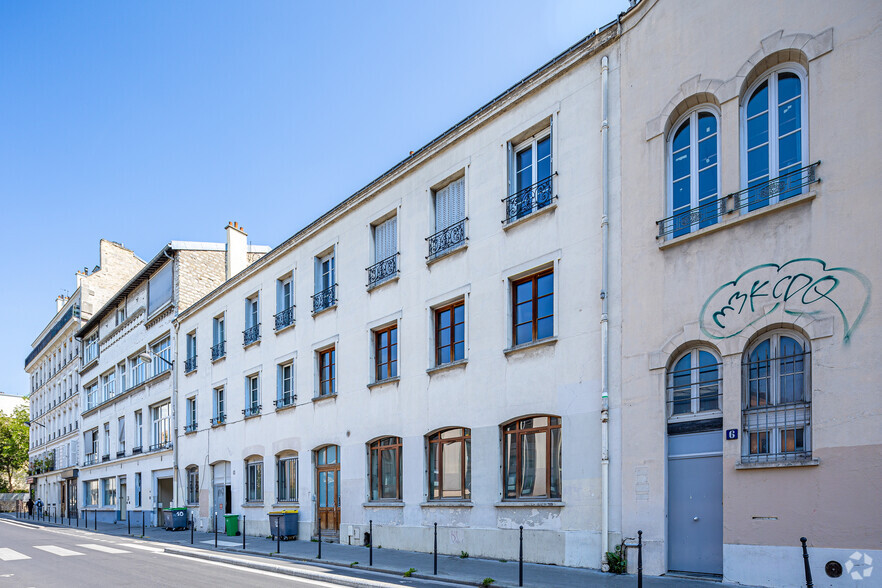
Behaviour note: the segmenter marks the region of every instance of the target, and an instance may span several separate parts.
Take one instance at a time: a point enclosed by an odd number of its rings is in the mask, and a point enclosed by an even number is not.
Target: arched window
[[[263,502],[263,460],[261,456],[254,456],[249,458],[245,461],[246,487],[246,502]]]
[[[802,170],[807,161],[806,108],[804,74],[799,66],[791,65],[774,70],[754,83],[748,91],[742,110],[744,140],[743,159],[746,167],[745,178],[748,190],[747,209],[754,210],[802,193],[810,178],[808,170]]]
[[[369,444],[370,469],[369,473],[370,481],[370,500],[401,500],[401,439],[397,437],[384,437]]]
[[[719,145],[718,118],[712,111],[699,109],[693,111],[676,124],[669,142],[669,175],[670,179],[668,211],[672,217],[672,236],[676,237],[718,222],[720,212],[719,197],[719,168],[718,161]]]
[[[504,479],[504,498],[508,500],[529,499],[561,499],[561,418],[553,416],[541,415],[522,418],[503,425]]]
[[[722,378],[720,361],[710,350],[695,348],[680,356],[667,373],[667,400],[669,417],[685,417],[708,411],[719,410]]]
[[[297,477],[298,457],[296,452],[292,451],[289,451],[278,454],[277,459],[277,502],[293,502],[297,501]]]
[[[428,494],[429,500],[457,499],[462,500],[470,500],[470,429],[464,428],[451,428],[440,431],[428,436],[428,473],[429,477]]]
[[[186,468],[187,482],[187,504],[194,505],[199,503],[199,483],[198,466],[191,466]]]
[[[742,460],[750,462],[768,462],[811,458],[810,433],[811,391],[810,374],[810,354],[807,341],[794,332],[782,330],[766,335],[748,348],[743,367],[743,386],[742,417],[744,433],[742,443]]]

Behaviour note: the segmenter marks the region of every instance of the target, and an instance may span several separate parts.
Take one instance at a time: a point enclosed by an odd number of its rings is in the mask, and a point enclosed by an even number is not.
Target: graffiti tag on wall
[[[798,258],[782,264],[766,263],[748,269],[735,279],[720,286],[705,302],[699,318],[701,330],[707,336],[714,339],[724,339],[736,336],[767,315],[783,306],[785,313],[795,316],[806,314],[815,316],[827,312],[840,317],[843,322],[844,341],[848,342],[869,307],[871,288],[868,278],[856,270],[844,267],[828,267],[825,261],[813,258]]]

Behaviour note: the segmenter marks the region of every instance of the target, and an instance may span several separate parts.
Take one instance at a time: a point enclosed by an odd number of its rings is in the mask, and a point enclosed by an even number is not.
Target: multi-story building
[[[299,509],[301,539],[316,535],[361,545],[372,520],[376,542],[391,548],[430,549],[434,523],[438,523],[441,552],[488,557],[512,557],[523,525],[528,560],[599,567],[606,536],[618,534],[618,519],[603,514],[614,485],[606,478],[603,429],[606,320],[617,321],[617,306],[602,307],[604,190],[620,159],[603,119],[608,116],[617,129],[618,111],[604,108],[606,85],[618,84],[613,44],[618,30],[613,26],[594,33],[334,208],[178,316],[179,466],[187,481],[182,503],[189,505],[200,528],[209,528],[226,513],[246,515],[248,534],[269,535],[267,512],[281,508]]]
[[[60,296],[56,299],[57,313],[33,342],[31,351],[25,360],[25,369],[30,378],[30,472],[29,479],[34,499],[39,498],[54,512],[64,516],[77,511],[77,497],[79,410],[78,386],[81,357],[75,333],[131,276],[145,265],[133,252],[114,242],[101,240],[99,246],[99,265],[90,272],[87,268],[76,274],[76,290],[69,296]]]
[[[655,574],[679,571],[716,575],[735,583],[781,587],[805,585],[800,537],[807,537],[816,586],[880,584],[866,562],[882,558],[880,491],[882,487],[882,397],[877,393],[882,371],[873,342],[882,327],[879,305],[870,304],[872,284],[882,281],[876,222],[880,173],[874,157],[882,151],[882,115],[874,103],[882,88],[882,3],[855,3],[742,1],[722,4],[668,0],[642,3],[621,19],[622,203],[622,435],[626,442],[621,465],[623,527],[630,536],[643,529],[645,569]]]
[[[151,525],[161,518],[162,510],[172,504],[176,478],[174,433],[177,422],[172,400],[176,384],[173,367],[176,336],[172,321],[178,313],[218,286],[234,271],[239,271],[269,248],[247,245],[243,232],[230,226],[227,231],[237,236],[229,244],[173,241],[164,247],[126,283],[77,331],[76,336],[82,343],[82,365],[79,370],[82,444],[80,473],[81,507],[94,512],[99,521],[125,520],[129,511],[142,511]]]

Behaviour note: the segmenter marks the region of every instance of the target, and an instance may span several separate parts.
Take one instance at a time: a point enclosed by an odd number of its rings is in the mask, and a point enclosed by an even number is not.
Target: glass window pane
[[[801,99],[798,98],[779,107],[778,110],[779,127],[777,135],[781,136],[801,128]]]
[[[763,82],[754,92],[748,103],[747,110],[747,118],[751,117],[761,112],[768,110],[768,82]]]
[[[676,152],[688,146],[690,141],[690,135],[689,131],[690,123],[687,119],[677,131],[672,142],[672,151]]]
[[[464,343],[456,343],[454,346],[454,355],[453,360],[460,360],[464,358]]]
[[[336,446],[329,446],[327,449],[327,456],[328,464],[333,464],[337,462],[337,450]]]
[[[516,434],[505,434],[506,457],[504,478],[505,476],[505,494],[506,498],[517,498],[517,457]]]
[[[448,498],[453,498],[462,497],[462,466],[462,442],[459,441],[455,442],[441,444],[443,475],[443,497]]]
[[[698,164],[699,169],[703,169],[717,162],[717,145],[716,136],[703,140],[698,143],[698,155],[699,159]]]
[[[444,364],[451,362],[450,353],[450,347],[444,347],[439,350],[439,357],[438,364]]]
[[[551,316],[553,313],[553,295],[550,295],[539,298],[537,302],[537,318]]]
[[[516,331],[516,344],[524,343],[532,341],[532,322],[517,326]]]
[[[537,324],[537,339],[541,339],[549,337],[553,335],[553,317],[547,317],[539,320]]]
[[[674,152],[672,166],[672,179],[677,180],[688,176],[690,172],[690,149],[685,149],[675,153]]]
[[[429,482],[429,497],[435,499],[439,498],[441,490],[440,485],[440,472],[438,468],[438,456],[440,443],[429,443],[428,460]],[[429,438],[432,439],[437,436],[433,436]]]
[[[717,185],[717,170],[716,166],[714,166],[699,172],[699,200],[700,202],[707,199],[711,199],[718,194]]]
[[[527,281],[516,286],[515,295],[516,302],[520,303],[531,299],[532,295],[533,285],[531,281]]]
[[[444,311],[439,313],[438,317],[439,323],[439,328],[445,328],[450,326],[450,322],[451,316],[449,311]]]
[[[439,333],[439,339],[440,345],[445,346],[449,345],[450,343],[451,330],[448,328],[444,328]]]
[[[797,166],[802,162],[801,143],[801,132],[796,132],[785,137],[779,140],[779,163],[780,171],[783,173],[786,167]]]
[[[538,142],[537,147],[537,174],[536,181],[538,182],[548,178],[551,174],[551,139],[548,137]]]
[[[553,293],[553,274],[548,274],[543,276],[542,276],[537,279],[537,288],[538,296],[544,296]]]
[[[799,78],[796,74],[788,72],[781,72],[778,77],[778,103],[780,104],[789,100],[792,98],[801,94],[801,83]]]
[[[522,468],[520,497],[547,497],[547,470],[548,466],[547,459],[547,432],[528,433],[521,436],[521,464]]]
[[[453,340],[459,342],[464,341],[464,324],[461,323],[454,326],[454,333]]]
[[[748,149],[765,143],[769,141],[768,132],[768,112],[747,121],[747,141]]]
[[[551,470],[550,474],[551,480],[551,484],[549,498],[561,498],[561,458],[562,454],[561,433],[561,429],[553,429],[551,432]]]
[[[521,324],[529,322],[532,320],[532,301],[527,301],[529,302],[522,303],[517,306],[516,313],[516,323]]]
[[[768,145],[761,147],[748,152],[748,179],[752,181],[769,175],[769,164]]]
[[[464,305],[459,305],[454,308],[454,322],[459,323],[464,322]]]
[[[675,213],[683,209],[689,209],[691,206],[691,191],[690,178],[686,178],[673,183],[673,192],[672,196],[673,206],[673,212]]]
[[[703,112],[698,114],[698,137],[699,141],[715,134],[717,129],[717,123],[716,118],[712,113]]]

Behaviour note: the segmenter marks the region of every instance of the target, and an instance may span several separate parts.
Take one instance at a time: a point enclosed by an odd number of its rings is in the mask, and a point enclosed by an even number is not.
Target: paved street
[[[439,586],[439,583],[404,579],[378,578],[376,574],[313,565],[273,562],[276,567],[329,575],[328,581],[298,577],[214,561],[210,561],[165,552],[165,544],[109,535],[73,528],[52,528],[3,517],[0,521],[0,586],[6,587],[147,586],[288,586],[299,588],[334,587],[342,585],[341,578],[360,579],[359,585],[380,587],[407,586]]]

